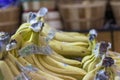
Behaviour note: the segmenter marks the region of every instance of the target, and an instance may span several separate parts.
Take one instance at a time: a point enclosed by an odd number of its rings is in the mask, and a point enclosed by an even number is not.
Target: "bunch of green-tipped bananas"
[[[110,46],[111,47],[110,43],[104,42],[100,42],[98,43],[95,39],[97,35],[95,30],[91,30],[88,35],[76,32],[63,32],[52,29],[44,20],[44,16],[45,16],[47,12],[47,8],[41,8],[39,12],[37,13],[31,13],[29,14],[27,23],[22,24],[16,32],[17,33],[13,34],[10,38],[7,33],[1,32],[0,35],[0,80],[120,80],[119,71],[120,70],[119,65],[120,64],[119,53],[114,53],[111,51],[109,51]],[[77,58],[81,58],[82,60],[81,61],[76,59]]]

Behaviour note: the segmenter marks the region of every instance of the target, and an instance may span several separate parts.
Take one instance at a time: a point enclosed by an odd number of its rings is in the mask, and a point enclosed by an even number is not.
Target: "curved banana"
[[[26,29],[25,29],[19,32],[20,33],[15,33],[13,36],[12,34],[11,41],[14,40],[18,43],[17,44],[18,49],[24,46],[27,40],[28,41],[29,40],[32,33],[33,32],[32,29],[28,28]]]
[[[78,79],[80,79],[87,73],[83,70],[81,70],[79,71],[73,70],[61,69],[54,66],[52,66],[46,63],[42,58],[43,57],[39,58],[39,60],[46,69],[47,67],[47,69],[56,73],[63,74],[65,75],[74,77]]]
[[[93,61],[91,62],[90,63],[88,67],[88,72],[93,71],[91,70],[95,69],[97,64],[100,63],[101,59],[100,57],[95,57]]]
[[[49,56],[42,56],[42,57],[44,61],[52,66],[54,66],[58,68],[69,70],[73,70],[74,72],[74,70],[79,71],[80,69],[80,68],[73,66],[67,64],[62,62],[57,61]]]
[[[35,63],[33,59],[32,60],[32,55],[28,55],[28,56],[23,57],[26,61],[33,65],[35,65]]]
[[[65,34],[60,32],[56,32],[56,33],[53,39],[60,41],[67,42],[88,42],[88,37],[86,36],[73,36]],[[47,35],[51,29],[49,25],[45,23],[44,24],[43,28],[41,34],[41,35],[46,36],[47,36]]]
[[[19,75],[20,75],[20,71],[18,70],[16,65],[12,63],[12,62],[9,58],[5,58],[5,61],[8,65],[14,76],[15,77]]]
[[[88,55],[84,57],[83,56],[82,63],[83,64],[89,60],[95,55],[93,54],[89,55]]]
[[[65,45],[63,42],[63,44],[57,41],[55,42],[51,42],[50,40],[49,44],[53,50],[61,55],[69,57],[83,57],[87,55],[91,54],[91,51],[84,47],[80,46],[73,46]]]
[[[50,55],[49,56],[57,61],[62,62],[66,64],[73,65],[71,66],[81,67],[81,64],[83,64],[79,61],[71,59],[66,58],[61,55],[60,55],[56,53],[56,55],[53,53]],[[60,57],[61,56],[63,57]]]
[[[45,71],[42,69],[44,69],[39,63],[39,62],[35,56],[36,55],[33,55],[33,59],[35,62],[37,66],[37,67],[43,71]],[[48,73],[46,75],[54,79],[61,80],[63,80],[61,78],[54,76]]]
[[[14,76],[11,71],[9,67],[8,66],[5,61],[0,61],[0,72],[3,76],[3,80],[9,80],[7,79],[11,80],[14,80]]]
[[[95,59],[95,56],[92,57],[92,58],[84,63],[82,68],[87,71],[88,71],[89,64]]]
[[[30,72],[29,71],[28,76],[30,76],[32,80],[49,80],[51,79],[47,79],[46,76],[41,75],[35,72]]]
[[[76,79],[70,76],[63,75],[61,74],[55,73],[47,69],[42,65],[41,64],[39,60],[39,56],[42,56],[40,55],[36,55],[38,56],[33,56],[34,59],[37,65],[41,70],[50,74],[61,78],[65,80],[76,80]]]
[[[10,53],[7,55],[10,60],[16,65],[16,62],[18,62],[24,66],[32,65],[30,63],[25,60],[25,59],[21,57],[17,58],[15,57]],[[37,74],[44,76],[49,80],[56,80],[50,76],[46,73],[40,70],[39,70],[35,73],[39,73]]]
[[[20,26],[17,30],[15,34],[20,32],[25,29],[28,29],[29,25],[30,26],[32,25],[29,23],[24,23],[21,25]]]
[[[71,46],[79,46],[88,48],[89,46],[89,44],[84,42],[63,42],[55,40],[51,40],[49,43],[49,44],[52,43],[57,43],[66,45]]]
[[[94,80],[97,73],[102,67],[100,66],[91,71],[86,74],[82,80]]]

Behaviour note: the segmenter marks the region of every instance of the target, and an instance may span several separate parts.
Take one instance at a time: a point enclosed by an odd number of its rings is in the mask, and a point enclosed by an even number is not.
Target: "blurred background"
[[[26,22],[27,16],[29,13],[30,12],[36,12],[42,7],[47,7],[49,11],[46,17],[45,18],[46,21],[50,26],[59,30],[68,31],[73,31],[85,33],[88,33],[89,30],[94,28],[95,29],[98,31],[98,41],[107,41],[112,43],[113,50],[119,52],[120,52],[120,47],[119,49],[120,41],[120,0],[0,0],[0,31],[4,31],[9,33],[12,34],[16,31],[21,24]]]

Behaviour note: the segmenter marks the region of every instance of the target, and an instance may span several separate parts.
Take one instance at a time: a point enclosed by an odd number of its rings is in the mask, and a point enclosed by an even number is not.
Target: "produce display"
[[[82,33],[74,32],[70,32],[58,31],[52,28],[45,22],[44,17],[47,13],[49,11],[45,8],[41,8],[38,12],[39,13],[29,13],[28,19],[27,22],[22,24],[16,32],[16,33],[11,36],[7,33],[3,32],[0,32],[0,52],[1,50],[0,57],[0,80],[120,80],[120,71],[119,73],[120,67],[119,68],[120,60],[120,54],[116,52],[110,51],[111,45],[111,43],[103,41],[99,42],[96,40],[97,34],[97,33],[94,29],[90,30],[88,34],[87,35]]]

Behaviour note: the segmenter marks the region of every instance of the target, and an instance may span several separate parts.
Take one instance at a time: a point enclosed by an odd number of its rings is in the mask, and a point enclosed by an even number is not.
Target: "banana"
[[[83,64],[94,56],[93,50],[95,49],[96,45],[96,40],[91,41],[93,42],[89,42],[89,48],[87,49],[91,50],[91,54],[84,57],[83,56],[82,62]]]
[[[33,32],[33,31],[31,31],[31,29],[29,29],[29,28],[27,29],[30,34],[30,37],[28,38],[25,37],[24,35],[21,34],[22,36],[24,36],[24,38],[23,39],[24,39],[24,45],[22,47],[25,45],[29,43],[30,44],[30,43],[33,43],[38,45],[38,41],[35,40],[39,40],[39,33]],[[39,70],[38,72],[39,72],[39,74],[45,75],[45,76],[48,76],[49,80],[56,80],[57,79],[57,80],[62,80],[58,78]],[[25,65],[29,65],[29,63],[26,60],[20,57],[20,58],[18,58],[18,61],[21,62],[25,66]],[[27,32],[25,29],[21,30],[21,31],[19,31],[20,34],[21,32],[26,31]],[[26,36],[29,36],[29,35],[26,35]],[[24,33],[23,33],[24,34]],[[25,39],[24,38],[25,38]]]
[[[10,42],[14,40],[17,42],[17,45],[16,45],[18,49],[21,48],[22,44],[23,44],[23,40],[21,35],[19,34],[15,34],[11,36]]]
[[[45,76],[47,80],[54,80],[58,79],[59,80],[59,79],[47,73],[40,70],[39,70],[35,73],[38,73],[40,75]],[[22,62],[22,65],[24,63],[22,59],[22,58],[18,60],[21,62]],[[30,63],[26,64],[23,65],[27,65],[26,66],[30,64]]]
[[[17,58],[12,54],[14,53],[8,52],[7,58],[8,58],[15,66],[17,61],[18,62]]]
[[[52,72],[43,67],[38,59],[40,55],[36,55],[38,56],[33,56],[34,59],[36,63],[41,70],[50,74],[61,78],[65,80],[76,80],[76,79],[70,76],[67,76],[60,74]],[[37,57],[38,57],[38,58],[37,59]]]
[[[38,68],[42,70],[43,72],[43,68],[39,63],[39,62],[35,56],[36,55],[33,55],[33,59],[35,62]],[[55,76],[51,75],[48,73],[44,74],[53,79],[59,80],[63,80],[62,79]]]
[[[29,40],[32,33],[32,29],[28,28],[24,30],[23,30],[18,33],[16,33],[11,37],[11,41],[14,40],[17,42],[17,47],[18,49],[24,46],[26,41],[28,41]]]
[[[28,75],[29,77],[30,75],[31,79],[36,80],[50,80],[46,78],[46,77],[35,72],[29,72]]]
[[[4,77],[0,69],[0,80],[4,80]]]
[[[33,80],[53,80],[49,77],[45,77],[47,76],[41,74],[42,72],[41,71],[37,69],[37,71],[25,71],[25,72],[27,75],[28,76]],[[19,59],[21,60],[22,64],[21,63],[18,64],[22,66],[23,65],[21,64],[25,65],[29,64],[28,65],[31,63],[26,63],[28,62],[24,60],[23,58]],[[23,64],[24,61],[26,62],[24,63]]]
[[[70,46],[82,46],[88,48],[89,46],[89,44],[84,42],[63,42],[55,40],[51,40],[50,43],[53,43],[51,42],[56,43],[67,45]]]
[[[89,64],[95,59],[95,56],[93,56],[93,57],[84,63],[82,68],[87,71],[88,71]]]
[[[2,80],[9,80],[7,79],[11,80],[14,80],[14,76],[11,71],[7,64],[5,63],[7,62],[1,61],[0,62],[0,71],[3,76],[4,79]]]
[[[93,54],[89,55],[88,55],[84,57],[83,56],[82,63],[83,64],[89,60],[95,55]]]
[[[7,56],[16,66],[16,62],[17,62],[23,65],[24,66],[32,65],[30,63],[25,60],[25,59],[21,57],[18,58],[14,57],[10,52]],[[40,70],[39,70],[35,73],[39,73],[38,74],[46,77],[47,79],[48,80],[55,80],[55,79],[51,77],[51,76],[44,72]]]
[[[15,77],[19,75],[20,75],[20,71],[18,70],[16,65],[13,64],[9,58],[6,58],[5,61],[8,65],[10,69]]]
[[[33,59],[32,60],[32,55],[28,55],[28,56],[23,57],[26,61],[33,65],[35,65],[35,63]]]
[[[72,71],[76,70],[76,71],[80,70],[80,68],[69,65],[55,60],[49,56],[42,56],[42,57],[44,61],[52,66],[54,66],[58,68],[69,70],[74,70]]]
[[[79,61],[71,59],[66,58],[62,56],[61,58],[60,56],[62,55],[60,55],[56,53],[56,55],[53,53],[50,55],[49,56],[57,61],[62,62],[66,64],[73,65],[71,66],[81,67],[81,64],[83,64]]]
[[[100,66],[91,71],[86,74],[82,80],[94,80],[97,73],[102,67]]]
[[[57,41],[55,42],[50,42],[49,44],[53,50],[61,55],[65,56],[74,57],[83,57],[87,55],[91,54],[91,51],[84,47],[78,46],[70,46],[63,44],[62,44]]]
[[[93,61],[89,64],[88,68],[88,72],[92,71],[95,67],[96,69],[96,65],[101,61],[101,59],[98,55],[98,57],[95,57]]]
[[[56,33],[53,39],[60,41],[67,42],[88,42],[88,37],[86,36],[75,36],[67,35],[63,33],[59,32],[56,32]],[[46,23],[44,23],[43,30],[42,28],[41,35],[46,36],[47,36],[47,35],[51,29],[49,25]]]
[[[39,45],[39,32],[35,32],[33,31],[30,38],[29,42],[31,42],[37,45]]]
[[[20,32],[25,29],[28,29],[29,25],[30,26],[32,25],[29,23],[24,23],[21,25],[20,26],[17,30],[15,34]]]
[[[44,67],[51,71],[56,72],[54,73],[64,74],[65,75],[74,77],[78,79],[80,79],[87,73],[83,70],[78,71],[74,70],[69,70],[57,68],[46,63],[42,58],[43,57],[39,58],[39,60]]]
[[[54,79],[58,80],[62,80],[60,79],[59,78],[49,74],[40,70],[39,69],[38,73],[44,76],[45,76],[50,80],[50,79],[53,80],[51,79],[56,80]],[[30,65],[30,63],[26,61],[26,60],[21,57],[19,57],[18,60],[25,66]]]

